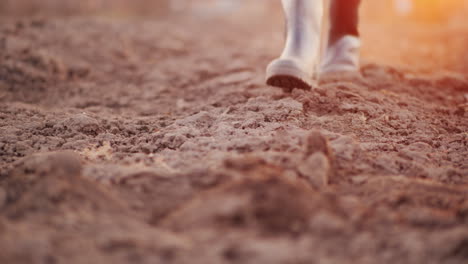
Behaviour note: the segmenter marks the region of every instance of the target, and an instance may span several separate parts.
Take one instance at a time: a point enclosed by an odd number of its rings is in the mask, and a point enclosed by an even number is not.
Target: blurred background
[[[211,15],[239,10],[261,9],[266,11],[270,9],[275,9],[279,7],[280,0],[197,0],[0,0],[0,15],[5,16],[57,15],[63,16],[88,14],[111,15],[132,15],[136,16],[147,15],[165,15],[177,13],[187,13],[201,15]],[[441,23],[464,15],[468,9],[468,0],[367,0],[363,0],[362,14],[367,18],[390,19],[396,16],[426,23]]]
[[[363,0],[361,8],[361,30],[364,46],[362,50],[363,58],[371,62],[419,69],[423,71],[426,69],[435,68],[457,71],[468,72],[468,61],[465,57],[468,40],[468,0]],[[280,0],[0,0],[0,19],[19,19],[33,17],[49,18],[54,17],[85,16],[94,16],[110,18],[141,19],[179,18],[193,17],[200,19],[218,19],[229,20],[233,23],[243,24],[252,30],[252,33],[267,29],[282,37],[284,28],[280,25],[283,21]]]

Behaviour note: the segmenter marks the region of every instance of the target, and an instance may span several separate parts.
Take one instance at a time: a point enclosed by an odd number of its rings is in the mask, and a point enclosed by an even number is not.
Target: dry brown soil
[[[134,18],[99,17],[32,19],[5,18],[0,26],[0,263],[16,264],[23,263],[298,263],[468,263],[468,65],[466,55],[468,28],[465,23],[445,26],[400,25],[363,22],[362,31],[364,41],[362,77],[325,79],[312,91],[294,90],[290,93],[263,85],[264,67],[280,50],[282,43],[282,20],[248,14],[202,19],[194,17],[168,17],[155,20]]]

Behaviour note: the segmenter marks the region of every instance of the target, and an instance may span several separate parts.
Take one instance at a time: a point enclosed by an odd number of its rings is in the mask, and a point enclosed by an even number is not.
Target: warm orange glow
[[[467,1],[464,0],[413,0],[413,8],[412,17],[425,22],[437,22],[445,20],[449,18],[455,14],[459,10],[463,8]]]

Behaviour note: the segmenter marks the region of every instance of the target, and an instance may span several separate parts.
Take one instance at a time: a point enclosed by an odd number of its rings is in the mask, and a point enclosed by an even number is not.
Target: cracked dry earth
[[[433,68],[420,73],[413,64],[405,62],[407,67],[391,67],[373,59],[393,53],[391,47],[402,44],[394,39],[375,54],[365,54],[361,77],[344,79],[335,76],[323,79],[320,86],[311,91],[294,90],[290,93],[263,85],[264,67],[279,51],[281,42],[280,22],[248,24],[231,21],[216,22],[171,18],[157,21],[75,18],[67,19],[8,21],[0,26],[0,263],[370,263],[468,263],[468,120],[467,116],[468,84],[466,64],[449,64],[458,71]],[[427,52],[413,60],[426,66],[441,58],[435,53]],[[378,31],[370,25],[363,25],[365,47]],[[413,32],[411,36],[429,39]]]

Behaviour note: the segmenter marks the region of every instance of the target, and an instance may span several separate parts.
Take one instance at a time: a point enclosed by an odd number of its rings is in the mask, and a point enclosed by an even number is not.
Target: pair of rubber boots
[[[282,88],[289,91],[294,88],[309,89],[314,86],[319,76],[330,74],[357,74],[359,70],[359,58],[360,40],[358,36],[350,35],[339,36],[336,40],[328,44],[324,55],[320,57],[321,47],[321,34],[324,9],[323,1],[319,0],[283,0],[283,4],[287,21],[287,34],[285,47],[280,57],[269,64],[266,71],[266,81],[268,85]]]

